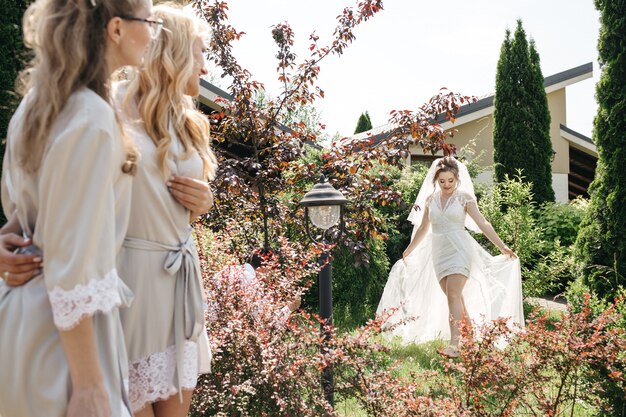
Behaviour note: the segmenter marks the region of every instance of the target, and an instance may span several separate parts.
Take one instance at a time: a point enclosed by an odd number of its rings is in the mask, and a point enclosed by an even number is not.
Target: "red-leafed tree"
[[[321,61],[332,55],[340,56],[355,38],[354,29],[371,18],[383,8],[382,0],[359,1],[354,7],[345,7],[339,15],[332,40],[328,45],[320,45],[318,35],[310,34],[310,56],[299,63],[293,50],[294,34],[289,24],[279,23],[272,28],[271,34],[277,46],[277,75],[283,89],[277,96],[266,101],[262,109],[254,101],[255,92],[263,88],[263,84],[252,79],[250,72],[240,66],[233,54],[232,43],[244,35],[228,23],[228,4],[223,1],[196,0],[194,4],[200,15],[211,25],[213,32],[209,55],[225,77],[232,80],[229,91],[234,97],[229,101],[222,101],[223,111],[213,117],[215,121],[214,137],[221,157],[219,174],[214,184],[216,188],[216,205],[211,217],[211,227],[218,228],[234,222],[241,225],[242,241],[248,247],[271,246],[278,236],[302,236],[302,214],[297,209],[297,202],[322,173],[326,174],[332,184],[343,192],[349,200],[347,226],[344,242],[354,253],[367,251],[360,242],[371,235],[384,237],[383,221],[373,208],[377,204],[386,205],[401,204],[401,196],[389,188],[389,183],[371,170],[376,165],[401,165],[408,154],[410,145],[418,144],[427,152],[434,153],[446,146],[446,134],[437,122],[437,117],[453,118],[461,105],[472,99],[442,90],[417,111],[394,111],[390,120],[395,127],[383,139],[369,138],[358,141],[346,139],[333,144],[317,163],[303,163],[298,160],[303,155],[305,142],[315,143],[317,136],[303,123],[292,123],[286,126],[281,123],[288,120],[286,116],[324,96],[324,92],[317,84]]]

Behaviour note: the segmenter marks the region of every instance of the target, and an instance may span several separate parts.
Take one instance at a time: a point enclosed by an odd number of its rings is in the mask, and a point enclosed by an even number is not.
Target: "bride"
[[[516,254],[502,242],[489,222],[483,217],[478,208],[472,183],[465,165],[451,157],[443,157],[433,162],[419,192],[416,202],[408,218],[414,225],[412,239],[401,259],[393,266],[378,307],[377,314],[393,308],[398,308],[387,322],[390,326],[406,319],[413,319],[390,330],[391,336],[399,336],[403,343],[420,343],[436,339],[450,339],[449,345],[440,353],[450,357],[457,357],[462,324],[481,324],[499,317],[509,318],[509,324],[524,325],[522,302],[520,265]],[[503,255],[491,256],[466,232],[465,227],[476,232],[482,231],[489,240],[500,249]]]

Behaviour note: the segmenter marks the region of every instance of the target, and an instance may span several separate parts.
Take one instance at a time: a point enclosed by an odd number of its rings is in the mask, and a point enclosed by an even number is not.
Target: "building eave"
[[[568,86],[589,78],[593,77],[593,64],[590,62],[544,78],[544,87],[547,94],[564,88]],[[492,114],[494,110],[494,99],[495,95],[492,94],[477,101],[477,102],[462,106],[457,114],[455,122],[445,121],[439,122],[444,129],[449,129],[456,126],[473,121]]]
[[[597,148],[592,139],[584,135],[569,128],[562,124],[560,124],[560,134],[562,138],[566,140],[575,147],[590,155],[591,155],[597,158],[598,157]]]
[[[234,97],[230,94],[209,82],[203,79],[200,79],[200,93],[197,100],[214,110],[218,111],[222,111],[222,106],[218,103],[218,99],[232,100]]]

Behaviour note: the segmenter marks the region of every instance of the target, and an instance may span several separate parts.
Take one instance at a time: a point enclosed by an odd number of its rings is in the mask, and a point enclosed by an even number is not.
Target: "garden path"
[[[567,303],[563,297],[554,298],[556,297],[530,297],[526,299],[529,303],[543,308],[550,311],[565,311],[567,308]]]

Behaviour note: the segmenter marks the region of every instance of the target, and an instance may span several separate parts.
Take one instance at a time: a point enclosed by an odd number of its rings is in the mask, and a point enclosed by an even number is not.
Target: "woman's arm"
[[[208,183],[191,177],[179,176],[173,176],[167,183],[169,190],[177,201],[186,208],[190,210],[190,221],[194,221],[200,216],[208,212],[213,205],[214,201],[212,193]]]
[[[486,237],[504,254],[513,258],[518,258],[514,251],[509,248],[500,238],[495,231],[493,227],[484,217],[479,210],[476,202],[472,200],[466,204],[466,209],[467,213],[474,221]]]
[[[411,253],[420,243],[423,239],[427,232],[430,224],[428,215],[429,211],[428,206],[426,205],[420,226],[419,226],[410,243],[403,253],[403,258],[408,257]]]
[[[68,416],[75,415],[94,417],[111,417],[110,405],[107,391],[104,385],[102,372],[100,368],[94,331],[92,317],[90,316],[83,319],[71,330],[60,330],[59,334],[68,364],[72,385],[72,394],[68,407]]]

